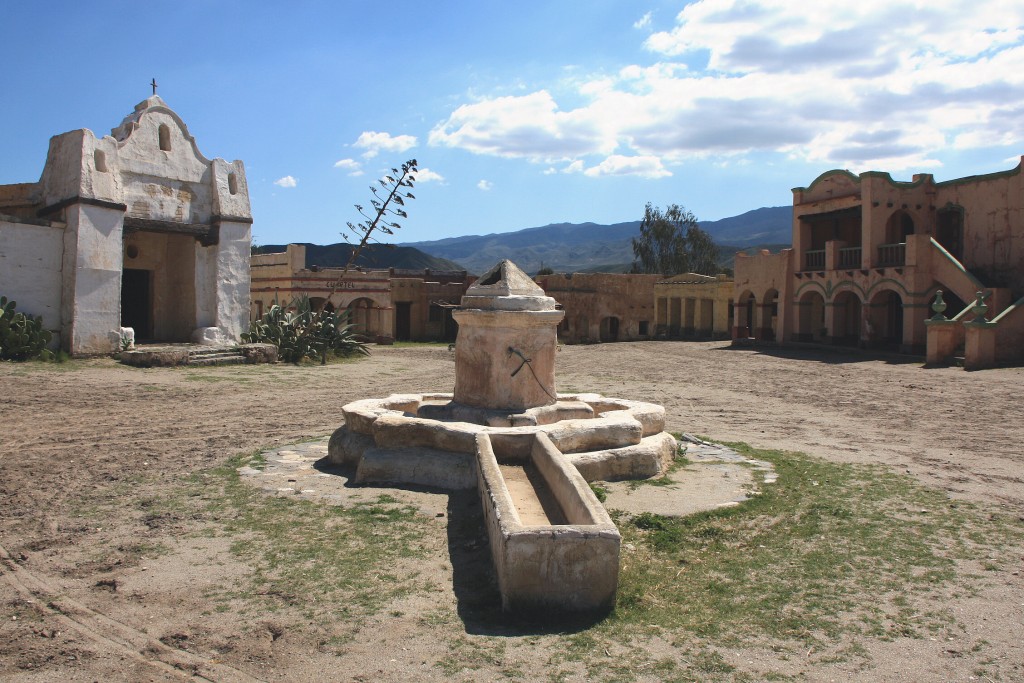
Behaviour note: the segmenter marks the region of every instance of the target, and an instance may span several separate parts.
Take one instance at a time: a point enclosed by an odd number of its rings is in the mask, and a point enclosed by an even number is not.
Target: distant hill
[[[431,269],[436,270],[464,270],[465,267],[444,258],[433,256],[411,246],[405,245],[368,245],[363,250],[354,265],[366,268],[383,269],[393,268],[415,270]],[[344,267],[350,258],[353,246],[347,243],[339,243],[328,245],[319,245],[308,243],[299,243],[306,247],[306,267],[316,266],[325,267]],[[286,245],[261,245],[255,248],[254,253],[277,253],[286,251]]]
[[[633,260],[631,239],[639,234],[640,221],[607,225],[588,223],[578,224],[562,223],[520,230],[514,232],[464,236],[432,241],[404,243],[401,247],[413,247],[435,256],[457,262],[472,273],[480,274],[503,258],[511,259],[529,274],[547,266],[558,272],[625,272]],[[792,228],[792,206],[759,208],[737,216],[714,221],[700,221],[699,225],[712,236],[716,243],[731,245],[723,250],[724,260],[731,264],[732,254],[728,251],[769,244],[790,244]]]

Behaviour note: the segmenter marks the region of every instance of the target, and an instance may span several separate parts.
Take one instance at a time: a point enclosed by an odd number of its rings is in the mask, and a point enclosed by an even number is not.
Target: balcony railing
[[[860,268],[862,260],[862,251],[861,247],[847,247],[839,249],[839,268]]]
[[[805,252],[805,265],[804,270],[824,270],[825,264],[825,250],[809,250]]]
[[[879,245],[878,250],[878,259],[877,266],[881,267],[900,266],[905,265],[906,251],[906,243],[895,243],[893,244],[887,244]]]

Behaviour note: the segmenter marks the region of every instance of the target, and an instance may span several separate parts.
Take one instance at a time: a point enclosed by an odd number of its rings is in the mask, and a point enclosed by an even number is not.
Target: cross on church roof
[[[154,78],[153,78],[151,83],[150,84],[152,88],[153,92],[153,95],[156,95],[156,92],[158,85]]]

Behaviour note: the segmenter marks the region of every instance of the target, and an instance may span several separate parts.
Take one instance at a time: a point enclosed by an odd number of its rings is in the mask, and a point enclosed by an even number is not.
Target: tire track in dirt
[[[92,641],[101,650],[127,656],[136,661],[183,680],[242,683],[262,683],[262,681],[234,668],[192,653],[172,647],[132,627],[93,610],[77,601],[62,595],[49,584],[17,564],[5,548],[0,544],[0,563],[4,580],[30,604],[43,614],[56,618],[67,628],[73,629]]]

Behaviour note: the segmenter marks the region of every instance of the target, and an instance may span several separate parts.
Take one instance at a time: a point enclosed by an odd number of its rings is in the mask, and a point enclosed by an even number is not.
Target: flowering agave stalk
[[[355,263],[364,247],[371,241],[375,232],[391,235],[401,227],[395,218],[408,218],[407,212],[403,209],[407,199],[415,199],[414,195],[407,190],[413,188],[415,180],[414,174],[418,171],[416,159],[412,159],[402,164],[400,169],[392,168],[391,173],[378,180],[380,188],[371,184],[370,189],[374,196],[371,202],[372,210],[368,210],[358,204],[354,206],[365,220],[356,224],[348,221],[347,228],[360,239],[353,249],[342,273],[342,278]],[[343,232],[344,239],[349,242],[349,236]]]
[[[391,173],[378,180],[379,188],[375,185],[369,186],[373,196],[371,200],[372,209],[365,209],[360,205],[354,205],[365,220],[355,224],[347,222],[348,229],[358,239],[345,266],[330,293],[312,314],[311,324],[307,326],[304,336],[315,335],[320,331],[336,327],[343,328],[347,334],[351,335],[347,311],[337,315],[326,311],[326,306],[341,285],[345,276],[355,263],[366,245],[375,241],[375,233],[391,235],[401,227],[396,219],[409,217],[404,208],[407,200],[416,199],[409,190],[414,186],[417,162],[414,158],[402,164],[400,169],[392,168]],[[327,351],[332,347],[329,339],[318,339],[315,344],[310,340],[311,345],[320,350],[321,364],[326,364]],[[351,244],[349,234],[341,233],[345,240]],[[362,346],[357,350],[361,353],[368,353]]]

